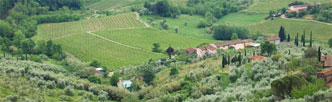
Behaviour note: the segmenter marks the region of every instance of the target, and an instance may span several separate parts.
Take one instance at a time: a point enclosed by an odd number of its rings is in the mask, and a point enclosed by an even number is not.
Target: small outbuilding
[[[124,80],[123,82],[122,80],[122,88],[130,88],[132,84],[132,81],[128,80]]]
[[[332,82],[332,66],[330,69],[320,72],[317,73],[317,77],[320,78],[324,79],[325,83],[329,83]]]

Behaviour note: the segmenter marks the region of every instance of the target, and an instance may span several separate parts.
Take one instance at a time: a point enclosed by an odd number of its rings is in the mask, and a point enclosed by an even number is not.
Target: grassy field
[[[239,13],[233,13],[223,17],[224,18],[219,19],[217,23],[220,24],[220,23],[224,23],[232,25],[242,25],[240,26],[244,25],[253,24],[263,21],[266,16],[268,16],[268,14],[252,14],[237,12]]]
[[[125,14],[124,14],[97,19],[88,20],[84,20],[72,22],[58,23],[47,24],[43,24],[38,26],[38,33],[36,38],[40,40],[44,40],[60,38],[72,34],[76,34],[84,32],[93,31],[97,31],[109,29],[113,29],[132,28],[143,28],[146,26],[138,20],[137,19],[135,14],[133,13],[127,13]]]
[[[153,27],[161,30],[163,30],[162,29],[159,23],[160,23],[160,20],[166,20],[169,25],[169,29],[167,31],[170,33],[175,33],[175,27],[179,27],[179,33],[177,34],[181,35],[188,36],[201,39],[206,39],[213,40],[212,35],[206,34],[204,28],[197,28],[197,26],[201,20],[204,20],[204,18],[200,16],[191,16],[183,14],[177,18],[166,18],[158,16],[152,15],[142,16],[142,20],[143,19],[146,21],[144,22],[148,22],[148,19],[153,19],[153,23],[157,24]],[[187,25],[184,24],[187,23]]]
[[[145,62],[152,58],[155,59],[166,58],[166,55],[162,54],[157,54],[152,52],[153,43],[159,43],[162,50],[166,49],[170,45],[177,49],[184,49],[191,46],[195,47],[202,43],[207,42],[213,42],[213,40],[199,39],[181,35],[181,34],[170,33],[166,31],[162,31],[152,28],[147,28],[144,24],[139,21],[134,13],[128,13],[115,16],[102,18],[98,19],[84,20],[80,21],[63,23],[45,24],[38,26],[38,34],[36,39],[41,40],[47,40],[52,39],[57,43],[63,46],[64,50],[72,54],[83,61],[88,62],[96,60],[102,63],[102,65],[106,66],[111,69],[115,69],[120,68],[124,66],[140,64],[140,63]],[[101,36],[101,37],[89,34],[90,31]],[[115,41],[121,43],[121,44],[116,43],[111,41]],[[134,49],[139,48],[141,49]]]
[[[100,0],[100,1],[93,4],[87,6],[87,8],[94,10],[111,10],[111,9],[120,7],[125,4],[127,4],[131,2],[133,2],[136,0]]]
[[[170,45],[176,49],[182,49],[186,48],[190,46],[195,47],[200,44],[204,42],[205,42],[209,43],[214,41],[208,40],[198,39],[180,35],[169,33],[165,31],[162,31],[151,28],[145,28],[141,29],[137,29],[119,30],[110,30],[98,32],[93,32],[104,37],[127,45],[134,46],[145,49],[149,51],[153,48],[152,44],[154,43],[158,43],[160,44],[162,49],[166,49]]]
[[[280,26],[284,26],[287,34],[289,33],[292,37],[296,36],[296,33],[299,32],[299,34],[302,34],[305,29],[308,38],[311,30],[313,33],[313,39],[315,40],[328,41],[328,39],[332,37],[332,26],[330,25],[324,24],[308,21],[304,21],[292,20],[277,18],[278,19],[265,21],[264,22],[252,25],[251,25],[248,27],[252,33],[259,31],[266,35],[277,35],[279,31],[280,27]]]
[[[102,65],[106,66],[111,69],[115,69],[119,68],[123,66],[139,64],[147,61],[151,58],[153,59],[166,57],[165,56],[165,55],[160,54],[150,53],[139,50],[133,49],[115,44],[88,34],[87,33],[83,33],[81,34],[73,35],[63,38],[55,40],[55,42],[62,45],[64,49],[65,50],[71,53],[80,59],[84,61],[89,62],[95,60],[96,60],[102,63]]]

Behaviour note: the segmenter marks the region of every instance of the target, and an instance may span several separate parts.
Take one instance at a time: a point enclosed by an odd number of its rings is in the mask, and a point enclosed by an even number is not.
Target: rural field
[[[169,25],[167,32],[171,33],[175,33],[175,27],[178,27],[179,29],[179,30],[178,34],[181,35],[188,36],[200,39],[204,39],[213,40],[213,38],[209,35],[205,33],[205,28],[197,28],[197,26],[201,20],[204,20],[204,18],[200,16],[191,16],[183,14],[184,15],[181,15],[177,18],[176,19],[172,18],[166,18],[158,16],[152,15],[142,16],[142,20],[143,18],[145,22],[148,22],[150,18],[151,19],[152,19],[154,24],[155,24],[154,28],[159,29],[164,29],[160,27],[160,20],[166,20]]]
[[[264,22],[251,25],[248,26],[251,32],[253,33],[257,32],[261,32],[266,35],[277,35],[279,31],[280,26],[286,27],[285,28],[287,35],[288,33],[294,38],[296,35],[298,31],[299,35],[299,36],[304,33],[302,32],[305,31],[308,36],[312,30],[313,34],[313,39],[315,40],[328,41],[329,38],[332,37],[332,25],[329,25],[315,22],[309,21],[293,20],[278,18],[274,20],[272,20],[264,21]]]
[[[126,5],[124,4],[128,4],[132,2],[134,2],[137,0],[100,0],[100,1],[93,4],[87,6],[87,8],[94,10],[110,10]]]
[[[88,34],[86,33],[81,33],[83,34],[73,35],[63,38],[55,40],[53,40],[57,43],[62,45],[65,51],[67,51],[71,53],[75,56],[84,61],[89,62],[95,60],[96,60],[102,64],[103,66],[107,66],[108,68],[113,70],[125,66],[139,64],[148,61],[149,59],[166,58],[166,56],[162,54],[158,54],[150,52],[146,52],[142,50],[134,49],[118,45],[96,37]]]
[[[97,19],[76,21],[76,22],[45,24],[38,26],[38,36],[36,36],[36,39],[43,40],[54,40],[57,44],[61,44],[63,46],[64,50],[72,54],[82,60],[88,62],[96,60],[111,69],[116,69],[120,68],[124,66],[140,64],[140,63],[148,61],[150,59],[155,59],[166,58],[166,55],[161,54],[152,52],[153,44],[155,43],[159,43],[162,50],[164,50],[171,45],[173,47],[177,49],[184,49],[191,46],[195,47],[205,42],[209,43],[214,41],[213,40],[209,40],[193,38],[189,36],[184,36],[180,34],[176,34],[173,32],[161,31],[154,28],[147,28],[146,25],[139,21],[139,19],[135,13],[128,13],[125,14]]]
[[[103,30],[110,29],[139,28],[143,28],[146,26],[137,19],[137,15],[134,13],[125,13],[127,14],[122,14],[114,16],[107,17],[98,19],[86,20],[77,21],[73,22],[57,23],[47,24],[43,24],[38,26],[38,36],[35,38],[39,39],[44,40],[60,38],[64,36],[66,36],[70,34],[76,34],[84,32],[93,31],[98,31]]]
[[[155,43],[159,43],[162,49],[165,49],[171,45],[173,48],[178,49],[182,49],[186,48],[190,46],[195,47],[200,44],[205,42],[208,43],[213,42],[213,40],[210,40],[198,39],[185,36],[169,33],[165,31],[160,31],[156,29],[150,28],[144,28],[140,29],[136,29],[118,30],[109,30],[97,32],[93,32],[95,33],[102,36],[107,38],[127,45],[139,47],[149,51],[153,48],[152,44]]]

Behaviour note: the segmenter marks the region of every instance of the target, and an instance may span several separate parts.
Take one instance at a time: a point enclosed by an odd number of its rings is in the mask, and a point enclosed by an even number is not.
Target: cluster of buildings
[[[214,43],[202,46],[203,47],[196,48],[190,47],[185,50],[185,53],[188,55],[196,54],[198,57],[202,57],[206,55],[212,55],[217,54],[217,49],[221,49],[225,50],[232,49],[238,50],[247,48],[248,47],[259,47],[260,45],[259,43],[255,43],[253,40],[249,39],[245,39],[243,40],[233,40],[229,41],[219,42]],[[276,36],[271,36],[273,37],[266,37],[265,40],[267,40],[276,44],[279,44],[280,42],[280,37]]]
[[[296,12],[297,13],[302,11],[306,11],[307,10],[309,5],[292,5],[294,6],[290,6],[288,10],[288,13]],[[316,6],[314,4],[310,4],[311,8],[312,7]]]
[[[330,69],[320,72],[317,73],[317,77],[321,78],[325,80],[326,84],[331,83],[332,83],[332,56],[323,56],[321,57],[321,61],[322,63],[324,68],[329,68],[330,66]]]

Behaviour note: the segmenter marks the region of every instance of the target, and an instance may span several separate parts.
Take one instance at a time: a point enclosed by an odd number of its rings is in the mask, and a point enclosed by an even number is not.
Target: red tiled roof
[[[249,43],[254,41],[250,39],[245,39],[243,40],[234,40],[221,42],[217,42],[214,44],[218,47],[222,47],[226,46],[239,44],[242,43]]]
[[[323,67],[332,67],[332,56],[323,56],[322,55],[321,60],[323,64]]]
[[[265,40],[273,41],[276,40],[280,40],[280,37],[278,36],[269,36],[271,37],[266,37]]]
[[[190,55],[195,52],[196,48],[195,48],[190,47],[185,50],[185,51],[187,55]]]
[[[316,73],[319,74],[323,74],[324,76],[328,76],[332,75],[332,66],[330,69],[320,72]]]
[[[263,56],[252,56],[251,59],[253,61],[260,60],[264,60],[266,58]]]

